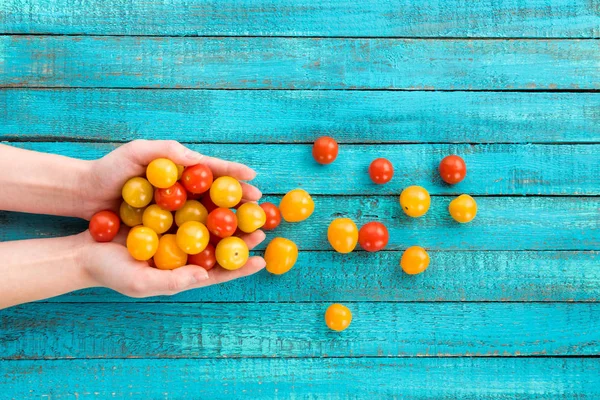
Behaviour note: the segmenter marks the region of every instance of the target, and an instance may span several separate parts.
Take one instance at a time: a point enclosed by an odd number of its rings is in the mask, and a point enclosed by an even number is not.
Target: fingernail
[[[199,271],[194,274],[194,278],[196,279],[196,282],[200,282],[205,280],[208,279],[208,272],[204,269],[200,267],[201,271]]]

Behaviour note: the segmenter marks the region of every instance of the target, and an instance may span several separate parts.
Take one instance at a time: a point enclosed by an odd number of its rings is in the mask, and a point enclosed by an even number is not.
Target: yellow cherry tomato
[[[473,220],[477,213],[477,205],[475,200],[471,196],[463,194],[450,202],[449,207],[449,212],[453,219],[460,223],[467,223]]]
[[[273,274],[278,275],[286,273],[293,267],[297,260],[298,256],[298,249],[295,243],[285,238],[277,237],[272,240],[267,247],[264,256],[267,271]]]
[[[146,261],[153,257],[157,250],[159,241],[158,237],[155,231],[147,227],[141,226],[134,226],[129,232],[126,243],[128,251],[134,259],[141,261]]]
[[[181,250],[188,254],[197,254],[203,251],[207,246],[209,242],[210,236],[209,232],[205,225],[196,221],[187,221],[178,228],[176,236],[177,244]]]
[[[185,171],[185,166],[178,164],[176,164],[177,170],[178,171],[177,180],[180,180],[182,176],[184,169]]]
[[[128,204],[135,208],[142,208],[148,205],[152,201],[154,189],[150,183],[145,179],[141,177],[135,177],[128,180],[124,185],[122,189],[122,197]]]
[[[313,200],[309,194],[303,189],[294,189],[286,194],[282,199],[279,207],[281,214],[285,221],[290,222],[297,222],[305,220],[313,213],[315,205]]]
[[[418,246],[413,246],[406,249],[401,257],[400,264],[403,270],[408,274],[412,275],[419,274],[426,270],[429,265],[430,261],[429,255],[427,253],[422,247]]]
[[[242,231],[246,233],[251,233],[262,227],[266,221],[266,216],[265,212],[262,207],[257,204],[253,203],[245,203],[239,207],[236,212],[236,215],[238,223],[238,228]]]
[[[347,218],[339,218],[332,221],[329,226],[327,234],[328,240],[332,247],[339,253],[349,253],[355,249],[358,239],[358,230],[356,224],[351,220]]]
[[[249,250],[245,242],[241,239],[237,237],[232,236],[220,240],[216,247],[215,254],[217,262],[219,265],[228,270],[237,270],[246,264],[249,256]]]
[[[145,208],[134,208],[124,201],[121,204],[119,212],[121,220],[124,224],[130,227],[136,226],[142,224],[142,216]]]
[[[146,175],[149,182],[155,187],[164,189],[173,186],[178,178],[178,169],[175,163],[168,159],[164,158],[159,158],[154,160],[147,166]]]
[[[208,213],[206,207],[196,200],[187,200],[183,207],[177,210],[175,214],[175,221],[178,227],[189,221],[196,221],[206,225]]]
[[[400,196],[400,203],[403,210],[409,217],[420,217],[427,213],[430,206],[430,195],[425,188],[418,186],[409,186],[403,190]]]
[[[183,266],[187,264],[187,259],[188,255],[178,247],[175,234],[167,234],[162,236],[161,235],[156,253],[153,258],[155,266],[159,269],[166,270],[172,270]]]
[[[350,310],[345,306],[341,304],[336,303],[329,306],[325,314],[325,321],[327,326],[331,329],[335,331],[342,331],[348,328],[352,320],[352,314]]]
[[[154,204],[147,207],[143,213],[143,225],[154,230],[157,234],[161,234],[168,231],[171,227],[173,222],[173,216],[171,212],[160,208],[158,205]]]
[[[237,205],[242,200],[242,188],[239,182],[234,178],[227,176],[223,176],[215,179],[210,188],[210,197],[214,204],[223,208],[231,208]]]

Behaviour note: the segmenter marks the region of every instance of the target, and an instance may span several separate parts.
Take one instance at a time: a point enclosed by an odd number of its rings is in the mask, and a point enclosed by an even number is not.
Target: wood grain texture
[[[0,41],[5,60],[0,66],[0,87],[110,87],[254,89],[333,89],[480,90],[600,89],[600,43],[595,40],[425,40],[401,39],[239,38],[131,37],[13,36],[1,36]]]
[[[600,195],[599,179],[600,173],[600,145],[472,145],[468,144],[352,145],[340,146],[340,151],[335,163],[325,166],[316,163],[312,156],[312,145],[218,144],[190,145],[190,147],[208,155],[241,162],[254,168],[259,173],[253,182],[264,194],[283,194],[300,186],[313,195],[398,195],[408,185],[422,185],[432,194],[456,195],[466,193],[473,195]],[[23,142],[13,144],[23,148],[87,159],[100,158],[120,144],[112,143],[79,143]],[[460,154],[464,159],[468,167],[467,178],[457,185],[446,185],[439,176],[439,162],[448,154]],[[396,175],[387,185],[376,185],[369,179],[368,168],[371,162],[378,157],[385,157],[393,163]]]
[[[5,13],[2,33],[38,33],[114,35],[173,35],[336,36],[415,36],[448,37],[599,37],[598,2],[581,0],[505,0],[490,2],[467,2],[456,0],[429,2],[406,0],[348,2],[344,0],[331,0],[324,2],[304,0],[247,0],[241,1],[223,0],[140,0],[130,1],[122,0],[107,2],[96,0],[53,0],[43,4],[33,0],[4,0],[0,5],[0,11]]]
[[[294,268],[283,276],[275,276],[264,271],[247,278],[201,289],[189,291],[170,297],[163,296],[143,299],[130,298],[108,289],[97,288],[79,291],[48,300],[52,302],[295,302],[318,301],[400,301],[405,302],[442,301],[576,301],[595,302],[600,299],[600,273],[598,252],[557,252],[553,251],[531,252],[508,252],[430,251],[431,266],[425,274],[413,276],[403,274],[399,266],[400,252],[385,251],[376,253],[361,252],[345,255],[333,252],[301,252]]]
[[[184,142],[231,142],[260,143],[311,142],[318,136],[327,135],[335,137],[340,143],[462,142],[475,143],[523,143],[600,142],[600,93],[426,92],[352,91],[267,91],[81,89],[76,90],[4,89],[0,91],[0,102],[9,112],[0,114],[0,140],[29,140],[126,141],[140,138],[151,139],[173,137]]]
[[[0,340],[4,349],[2,359],[87,358],[296,357],[498,356],[575,356],[596,355],[600,350],[600,304],[484,303],[346,303],[354,315],[350,328],[342,333],[330,331],[325,324],[323,316],[330,303],[312,303],[263,304],[250,303],[206,304],[96,304],[33,304],[11,308],[0,312]]]
[[[285,223],[270,235],[285,237],[296,242],[300,250],[331,250],[326,235],[328,225],[334,218],[345,217],[353,219],[358,226],[370,221],[382,221],[387,227],[390,235],[389,250],[402,250],[413,245],[419,245],[431,250],[600,250],[600,197],[477,197],[478,209],[477,217],[470,224],[459,224],[450,217],[447,208],[453,197],[434,197],[428,214],[418,219],[407,217],[401,210],[396,196],[343,197],[337,196],[320,196],[314,198],[316,206],[313,215],[303,223],[291,224]],[[0,241],[40,237],[52,237],[81,232],[87,228],[87,223],[81,220],[14,213],[0,212]],[[279,203],[280,197],[265,196],[264,200]],[[264,243],[257,248],[263,250]]]

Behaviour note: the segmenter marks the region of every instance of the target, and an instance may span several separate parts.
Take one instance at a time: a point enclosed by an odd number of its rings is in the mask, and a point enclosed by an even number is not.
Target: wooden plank
[[[600,142],[600,94],[594,93],[430,92],[348,91],[233,91],[211,90],[90,90],[0,89],[0,104],[4,104],[9,113],[0,114],[0,140],[77,140],[126,141],[139,138],[153,139],[177,136],[178,140],[189,142],[242,142],[251,143],[311,142],[318,136],[327,135],[335,137],[340,143],[462,142],[475,143]]]
[[[399,268],[400,252],[385,251],[376,253],[356,252],[349,256],[331,252],[301,252],[296,266],[284,276],[274,276],[264,271],[247,278],[201,289],[185,292],[172,297],[165,296],[142,299],[130,298],[108,289],[97,288],[80,291],[49,300],[55,302],[247,302],[360,301],[430,301],[576,301],[595,302],[600,299],[600,270],[598,266],[600,258],[598,252],[558,252],[552,251],[528,252],[430,251],[431,266],[425,274],[411,277],[403,274]]]
[[[503,37],[598,37],[600,22],[595,3],[583,0],[503,0],[491,2],[467,2],[456,0],[425,2],[406,0],[348,2],[344,0],[330,0],[326,2],[315,2],[307,0],[248,0],[244,1],[222,0],[172,0],[167,2],[155,0],[115,1],[86,0],[74,2],[70,0],[53,0],[43,4],[33,0],[4,0],[0,5],[0,11],[5,13],[2,30],[6,33],[38,33],[116,35],[177,35],[332,36]]]
[[[347,303],[354,316],[349,329],[340,334],[329,330],[325,324],[323,316],[330,303],[278,303],[162,304],[158,303],[118,304],[105,303],[71,304],[45,303],[14,307],[1,311],[0,338],[4,349],[2,359],[84,358],[162,358],[267,357],[395,357],[432,356],[592,356],[600,352],[600,304],[533,303]]]
[[[431,207],[427,215],[418,219],[408,218],[401,210],[396,196],[369,196],[365,197],[331,196],[315,197],[316,208],[313,215],[303,223],[284,224],[271,234],[285,237],[296,242],[300,250],[332,250],[326,239],[327,227],[334,218],[345,217],[353,219],[358,226],[373,220],[382,221],[387,227],[390,234],[389,250],[401,250],[413,245],[419,245],[431,250],[600,250],[600,197],[478,197],[478,217],[470,224],[458,224],[448,215],[447,207],[453,197],[439,196],[433,198]],[[87,227],[86,221],[53,217],[0,212],[0,241],[40,237],[52,237],[81,232]],[[278,203],[281,197],[265,196],[263,200]],[[264,248],[264,242],[259,248]]]
[[[312,194],[357,195],[397,195],[408,185],[420,185],[425,187],[433,194],[453,195],[467,193],[474,195],[600,195],[600,188],[597,178],[600,174],[600,145],[495,145],[445,144],[375,145],[342,145],[336,162],[328,166],[322,166],[312,159],[311,145],[218,144],[210,145],[201,144],[189,146],[208,155],[242,162],[253,167],[259,173],[253,183],[266,194],[282,194],[300,186]],[[56,153],[78,158],[93,159],[102,157],[120,144],[110,143],[76,143],[20,142],[13,145],[44,152]],[[438,169],[440,160],[448,154],[459,154],[464,158],[468,169],[467,178],[462,182],[453,186],[445,184],[439,176]],[[368,165],[377,157],[385,157],[393,163],[395,168],[395,178],[386,185],[375,185],[368,176]]]
[[[0,87],[113,87],[253,89],[393,89],[420,90],[483,90],[600,89],[600,43],[596,40],[448,40],[382,39],[262,38],[112,37],[34,36],[2,36],[0,40],[4,62],[0,71]]]

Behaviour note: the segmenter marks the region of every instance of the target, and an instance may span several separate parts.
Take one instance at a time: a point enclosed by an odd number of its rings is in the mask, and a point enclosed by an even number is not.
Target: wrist
[[[79,234],[72,236],[73,242],[73,256],[74,264],[73,277],[77,284],[78,289],[82,289],[99,286],[88,269],[90,260],[89,259],[89,255],[91,252],[91,247],[94,243],[90,243],[89,233],[86,231]]]

